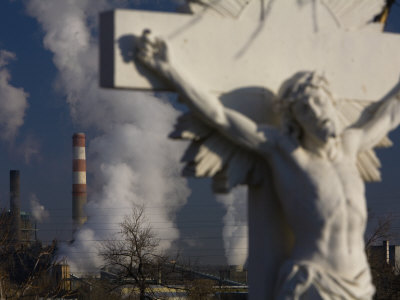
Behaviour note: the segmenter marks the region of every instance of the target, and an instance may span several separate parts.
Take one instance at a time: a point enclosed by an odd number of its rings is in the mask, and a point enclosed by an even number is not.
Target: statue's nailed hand
[[[157,71],[164,71],[165,67],[169,64],[170,60],[169,56],[168,49],[166,42],[160,38],[153,38],[151,35],[151,30],[145,29],[142,34],[136,46],[136,58],[147,66]]]

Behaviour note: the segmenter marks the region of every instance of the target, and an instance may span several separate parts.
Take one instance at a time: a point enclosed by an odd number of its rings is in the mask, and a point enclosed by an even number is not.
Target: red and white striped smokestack
[[[73,193],[72,213],[74,224],[74,231],[86,222],[87,218],[84,212],[84,206],[87,200],[86,181],[86,165],[85,142],[85,133],[75,133],[73,136]]]

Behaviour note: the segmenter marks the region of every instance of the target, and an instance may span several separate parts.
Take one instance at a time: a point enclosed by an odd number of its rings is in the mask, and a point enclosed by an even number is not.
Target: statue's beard
[[[309,135],[313,136],[318,141],[323,143],[327,143],[330,139],[335,138],[338,136],[337,128],[334,121],[329,119],[324,119],[311,126],[302,126],[304,131]]]
[[[337,136],[337,129],[334,122],[330,119],[326,119],[319,122],[316,129],[315,136],[322,141],[325,142],[332,138],[336,138]]]

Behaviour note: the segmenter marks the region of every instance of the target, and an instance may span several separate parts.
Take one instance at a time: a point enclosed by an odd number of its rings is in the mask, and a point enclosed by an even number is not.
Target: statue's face
[[[338,121],[335,107],[327,93],[322,89],[307,87],[304,94],[299,97],[293,105],[292,110],[295,118],[305,132],[323,142],[327,142],[329,138],[338,136]]]

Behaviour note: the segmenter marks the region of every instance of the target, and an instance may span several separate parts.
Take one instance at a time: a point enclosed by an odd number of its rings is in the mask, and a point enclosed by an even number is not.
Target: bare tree
[[[392,215],[389,214],[382,217],[381,217],[377,220],[377,224],[376,226],[370,234],[366,237],[365,242],[365,247],[367,251],[368,253],[368,251],[372,245],[376,245],[378,243],[377,242],[385,240],[390,240],[396,237],[392,230],[392,227],[394,219]],[[373,219],[373,216],[370,216],[369,219]]]
[[[147,299],[146,295],[149,285],[157,278],[159,271],[159,266],[166,261],[165,257],[158,252],[159,239],[156,237],[144,215],[144,206],[138,206],[133,208],[131,214],[125,217],[120,224],[120,237],[117,239],[112,239],[101,243],[101,247],[100,254],[104,261],[104,265],[108,270],[116,275],[114,282],[116,287],[128,285],[133,287],[139,290],[139,296],[140,300]]]
[[[13,236],[12,225],[12,219],[9,213],[4,209],[0,209],[0,299],[35,299],[39,297],[47,297],[67,294],[68,292],[62,291],[60,286],[54,281],[50,272],[57,263],[55,260],[55,255],[58,244],[54,241],[51,245],[43,246],[41,242],[37,241],[33,242],[16,242]]]

